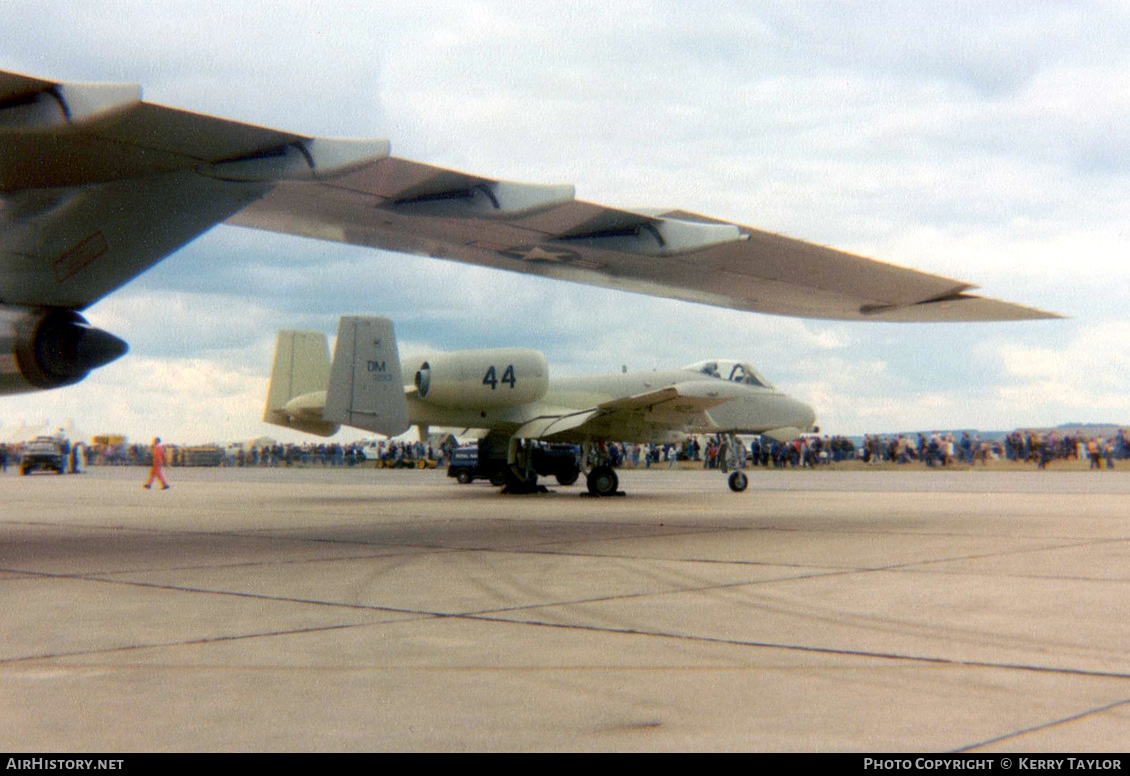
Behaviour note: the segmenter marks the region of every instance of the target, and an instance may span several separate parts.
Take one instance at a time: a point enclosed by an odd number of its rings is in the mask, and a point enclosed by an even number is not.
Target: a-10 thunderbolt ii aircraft
[[[739,450],[734,434],[757,434],[788,441],[813,428],[814,410],[771,386],[749,364],[724,360],[704,361],[681,369],[588,376],[550,378],[546,357],[535,349],[507,348],[434,353],[400,360],[392,321],[383,317],[342,317],[331,366],[326,334],[316,331],[282,331],[278,336],[264,421],[322,436],[333,435],[342,424],[394,437],[414,425],[488,430],[494,442],[507,440],[507,491],[514,492],[536,488],[536,476],[526,452],[533,440],[580,443],[588,491],[602,497],[618,493],[618,476],[607,460],[602,442],[677,443],[696,433],[729,435],[728,450]],[[739,470],[730,474],[729,485],[735,492],[746,489],[746,475]]]
[[[1044,312],[969,294],[970,285],[681,210],[619,209],[577,200],[572,185],[521,184],[450,170],[391,156],[389,140],[330,140],[249,125],[144,102],[138,85],[68,83],[0,71],[0,396],[72,384],[127,351],[124,341],[87,323],[80,312],[215,225],[230,224],[445,259],[737,309],[807,317],[883,321],[976,321],[1052,317]]]

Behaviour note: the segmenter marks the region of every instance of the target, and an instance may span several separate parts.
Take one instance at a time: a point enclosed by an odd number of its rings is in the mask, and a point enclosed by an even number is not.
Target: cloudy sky
[[[149,101],[307,134],[389,138],[396,156],[498,178],[576,185],[578,198],[620,207],[680,207],[975,283],[987,295],[1064,314],[1067,320],[1006,324],[923,325],[821,322],[749,314],[234,228],[218,227],[90,309],[86,317],[130,342],[131,354],[63,391],[0,398],[0,425],[72,420],[85,434],[115,432],[187,442],[230,441],[264,434],[301,439],[260,422],[276,329],[313,328],[333,333],[341,313],[385,313],[395,318],[403,349],[528,346],[544,350],[555,374],[575,374],[675,366],[714,356],[749,360],[781,387],[815,406],[824,430],[835,433],[963,427],[991,430],[1072,422],[1130,422],[1130,266],[1125,257],[1130,211],[1130,9],[1117,2],[625,2],[213,2],[4,0],[0,68],[58,80],[138,82]]]

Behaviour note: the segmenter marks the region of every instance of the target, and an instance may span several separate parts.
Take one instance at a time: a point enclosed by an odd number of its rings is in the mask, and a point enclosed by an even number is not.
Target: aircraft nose
[[[804,432],[808,432],[815,426],[816,416],[814,409],[808,405],[796,399],[790,399],[790,410],[792,414],[796,419],[795,425]]]

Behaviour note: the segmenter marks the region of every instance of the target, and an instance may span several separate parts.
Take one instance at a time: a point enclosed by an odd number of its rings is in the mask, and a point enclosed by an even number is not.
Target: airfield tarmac
[[[587,499],[576,486],[537,496],[501,497],[487,484],[459,486],[438,471],[171,469],[169,492],[143,491],[144,469],[100,469],[75,477],[0,475],[0,752],[451,750],[1124,751],[1130,738],[1130,475],[1118,472],[1008,471],[751,471],[750,491],[733,495],[717,473],[659,470],[621,473],[627,498]]]

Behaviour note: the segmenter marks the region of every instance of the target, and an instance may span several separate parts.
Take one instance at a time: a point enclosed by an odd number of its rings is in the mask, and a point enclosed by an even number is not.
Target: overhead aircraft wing
[[[586,410],[565,412],[558,414],[546,413],[526,423],[514,433],[515,437],[533,439],[576,439],[588,436],[607,439],[632,438],[642,429],[679,432],[708,428],[714,425],[705,411],[742,395],[741,389],[725,381],[709,381],[690,381],[628,397],[608,401]]]
[[[165,256],[264,195],[281,180],[317,182],[388,155],[388,141],[342,141],[311,138],[141,102],[139,86],[128,84],[69,84],[0,72],[0,302],[6,305],[82,309],[144,271]]]
[[[0,71],[0,301],[9,305],[84,308],[219,222],[428,256],[737,309],[807,317],[897,321],[996,320],[1054,317],[1040,311],[969,294],[970,284],[890,265],[794,239],[682,211],[623,210],[576,200],[572,186],[517,184],[388,156],[388,141],[336,141],[286,133],[143,102],[136,85],[69,84]]]
[[[968,293],[972,284],[900,267],[780,235],[679,210],[658,212],[621,210],[573,199],[571,186],[517,184],[443,169],[391,156],[319,187],[283,182],[258,201],[228,219],[226,223],[438,258],[735,309],[802,317],[884,321],[986,321],[1055,318],[1054,314]]]

